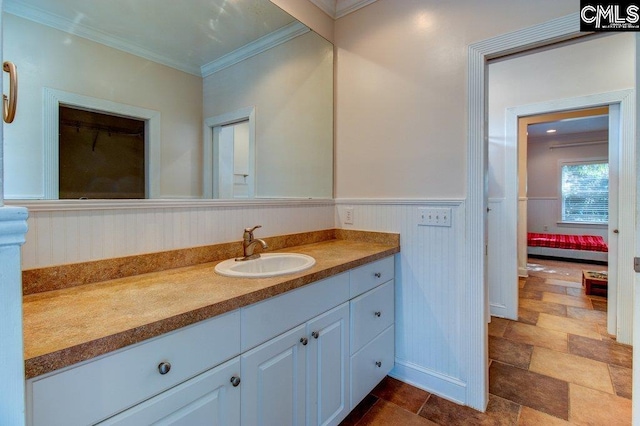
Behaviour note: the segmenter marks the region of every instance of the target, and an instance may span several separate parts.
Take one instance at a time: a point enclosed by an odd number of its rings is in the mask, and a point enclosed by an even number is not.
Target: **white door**
[[[242,379],[241,390],[242,405],[241,422],[243,426],[265,425],[292,426],[305,424],[305,359],[307,350],[308,338],[306,332],[306,325],[303,324],[247,352],[241,356],[241,375]]]
[[[240,359],[237,357],[223,364],[169,390],[102,423],[102,425],[134,426],[152,424],[160,426],[188,426],[199,425],[222,426],[240,426],[240,394],[239,381],[230,379],[239,379]]]
[[[307,426],[328,425],[335,425],[349,413],[349,328],[348,324],[349,314],[349,305],[346,303],[308,322],[307,333],[309,337],[309,345],[307,355],[308,370],[307,397]]]
[[[252,168],[252,151],[250,143],[250,135],[249,120],[238,122],[214,128],[214,144],[218,147],[214,152],[217,158],[214,159],[215,167],[214,197],[222,199],[234,199],[252,198],[254,191],[254,178]]]

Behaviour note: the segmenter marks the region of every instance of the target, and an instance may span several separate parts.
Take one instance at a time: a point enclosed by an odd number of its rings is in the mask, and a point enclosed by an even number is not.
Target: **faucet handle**
[[[244,232],[251,233],[253,233],[254,230],[258,228],[260,228],[263,226],[261,225],[257,225],[251,228],[245,228]]]

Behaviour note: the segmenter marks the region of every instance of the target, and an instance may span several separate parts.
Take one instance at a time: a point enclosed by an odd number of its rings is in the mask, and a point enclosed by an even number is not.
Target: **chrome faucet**
[[[256,244],[260,243],[263,249],[268,249],[268,245],[264,240],[260,239],[254,238],[253,233],[254,229],[261,228],[261,225],[257,225],[252,228],[245,228],[243,235],[243,257],[234,259],[237,261],[244,261],[259,258],[261,254],[254,254],[254,251]]]

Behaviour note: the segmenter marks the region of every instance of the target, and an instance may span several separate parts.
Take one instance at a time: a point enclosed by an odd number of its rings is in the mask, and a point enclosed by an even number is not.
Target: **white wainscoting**
[[[462,404],[468,403],[467,386],[471,357],[477,357],[465,349],[471,333],[465,306],[466,287],[464,282],[465,266],[465,206],[463,200],[375,200],[337,199],[336,204],[336,225],[341,228],[400,233],[401,252],[396,257],[396,365],[391,375],[399,379]],[[452,227],[418,226],[418,209],[422,207],[452,208]],[[353,224],[344,224],[345,208],[353,208]]]
[[[160,204],[146,208],[99,209],[83,210],[74,209],[62,210],[48,210],[36,209],[30,210],[28,222],[29,228],[22,251],[22,268],[27,269],[184,248],[236,241],[241,241],[244,227],[261,224],[262,228],[256,231],[256,238],[334,228],[334,201],[330,201],[309,204],[292,202],[274,203],[231,204],[219,207],[212,204],[200,206],[179,207],[179,203],[170,207],[164,207]]]
[[[516,234],[517,226],[514,218],[510,218],[506,210],[506,203],[504,198],[492,198],[487,202],[490,209],[488,216],[488,266],[487,270],[490,313],[494,316],[517,320],[518,275]]]
[[[528,216],[527,219],[527,228],[528,232],[577,235],[598,235],[603,237],[606,242],[608,239],[608,230],[606,226],[594,227],[574,225],[575,224],[565,225],[558,225],[560,214],[560,200],[556,197],[529,197],[527,207]]]

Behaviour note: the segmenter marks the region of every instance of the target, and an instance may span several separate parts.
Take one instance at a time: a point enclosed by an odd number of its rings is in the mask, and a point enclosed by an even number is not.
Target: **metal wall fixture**
[[[14,63],[6,60],[3,64],[3,71],[8,72],[9,74],[9,96],[3,94],[3,118],[6,123],[12,123],[15,117],[17,104],[17,93],[18,87],[17,68]]]

